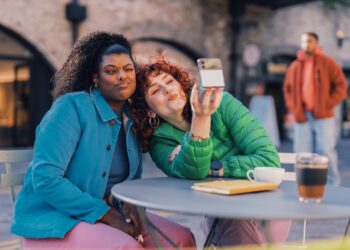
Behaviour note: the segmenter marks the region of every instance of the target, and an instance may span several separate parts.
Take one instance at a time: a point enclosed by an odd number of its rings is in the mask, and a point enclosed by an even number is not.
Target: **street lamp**
[[[78,27],[79,23],[80,23],[86,19],[87,13],[86,15],[87,10],[86,6],[81,5],[79,4],[79,0],[71,0],[71,2],[67,3],[65,7],[67,7],[65,9],[66,19],[70,21],[72,26],[72,45],[77,40],[78,34]]]

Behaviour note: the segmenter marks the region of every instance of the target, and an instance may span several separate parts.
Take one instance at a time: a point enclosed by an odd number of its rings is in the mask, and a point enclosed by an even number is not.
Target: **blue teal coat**
[[[97,89],[91,95],[84,91],[66,94],[58,99],[44,117],[36,131],[33,160],[30,164],[24,180],[24,185],[18,195],[15,205],[14,215],[11,226],[11,232],[18,235],[29,238],[63,238],[65,234],[81,221],[93,224],[110,209],[103,200],[114,151],[121,122]],[[142,152],[136,138],[131,130],[132,126],[132,119],[125,119],[127,152],[130,166],[129,179],[141,178],[142,169]]]

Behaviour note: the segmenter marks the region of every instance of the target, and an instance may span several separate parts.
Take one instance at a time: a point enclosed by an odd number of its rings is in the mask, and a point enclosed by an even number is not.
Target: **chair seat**
[[[25,173],[13,173],[9,174],[1,174],[1,181],[2,185],[9,186],[13,186],[22,185]]]
[[[285,172],[284,175],[283,180],[294,181],[296,181],[296,173],[294,172]]]
[[[23,185],[25,173],[16,171],[16,167],[21,166],[21,164],[25,164],[30,162],[33,157],[33,148],[24,148],[22,149],[0,149],[0,166],[4,164],[5,172],[1,174],[1,184],[7,186],[9,189],[10,197],[13,203],[15,202],[15,187]]]

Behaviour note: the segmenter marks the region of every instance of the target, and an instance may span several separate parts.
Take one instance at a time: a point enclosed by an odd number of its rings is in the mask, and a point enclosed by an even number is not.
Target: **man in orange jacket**
[[[330,167],[333,171],[333,184],[340,185],[341,180],[337,166],[337,154],[335,149],[336,141],[336,127],[333,109],[346,98],[347,92],[347,83],[344,75],[339,65],[330,57],[323,54],[318,43],[319,39],[316,33],[308,32],[301,35],[301,50],[298,52],[296,60],[292,62],[285,77],[283,90],[287,107],[290,113],[294,115],[296,122],[294,129],[294,152],[313,152],[325,155],[330,159]]]

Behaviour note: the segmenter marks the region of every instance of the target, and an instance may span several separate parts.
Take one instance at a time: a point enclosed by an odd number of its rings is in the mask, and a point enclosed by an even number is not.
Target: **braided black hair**
[[[98,73],[98,65],[100,64],[103,55],[113,52],[109,47],[113,46],[115,51],[120,54],[125,53],[129,55],[133,62],[133,59],[131,53],[131,46],[128,40],[123,35],[119,34],[103,32],[93,32],[80,39],[74,46],[68,58],[59,71],[57,71],[53,78],[54,87],[52,94],[55,99],[66,93],[84,90],[88,91],[90,87],[94,85],[92,80],[92,76],[94,73]]]

